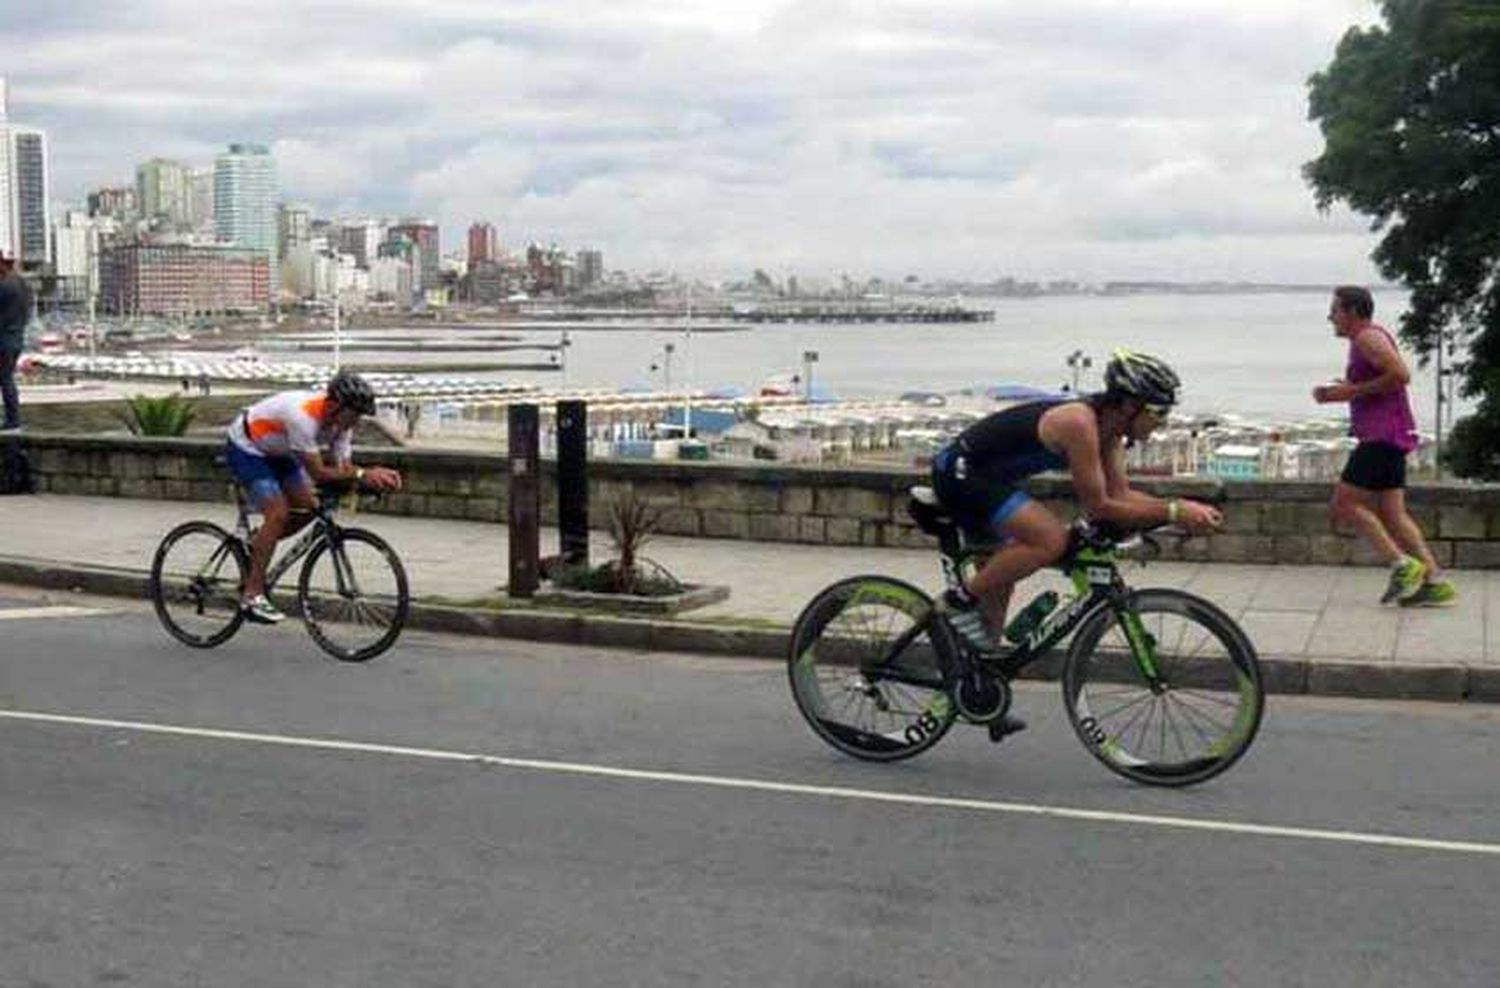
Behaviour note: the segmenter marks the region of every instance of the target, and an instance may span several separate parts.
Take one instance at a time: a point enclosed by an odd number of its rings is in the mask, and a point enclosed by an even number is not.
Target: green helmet
[[[1146,405],[1165,407],[1176,405],[1180,380],[1177,375],[1166,363],[1155,357],[1122,348],[1115,350],[1105,369],[1104,379],[1108,393],[1134,398]]]

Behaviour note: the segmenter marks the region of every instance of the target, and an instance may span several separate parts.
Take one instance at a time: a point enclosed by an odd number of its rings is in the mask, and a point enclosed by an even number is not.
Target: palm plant
[[[609,532],[618,557],[612,564],[616,593],[635,593],[641,577],[640,550],[658,532],[661,522],[660,511],[648,502],[640,498],[633,492],[611,500],[608,509]]]
[[[640,549],[658,533],[661,523],[660,510],[632,492],[612,499],[607,508],[608,530],[617,556],[597,567],[571,566],[558,569],[552,577],[556,585],[570,589],[604,593],[652,596],[682,592],[684,585],[661,565],[641,555]]]
[[[175,393],[163,396],[157,397],[139,394],[126,400],[128,413],[120,413],[121,420],[133,434],[149,436],[179,436],[184,435],[198,413],[193,402]]]

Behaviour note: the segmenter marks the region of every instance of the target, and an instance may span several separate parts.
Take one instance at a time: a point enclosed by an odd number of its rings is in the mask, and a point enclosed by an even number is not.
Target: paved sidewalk
[[[1183,587],[1217,602],[1241,622],[1264,656],[1390,664],[1457,664],[1500,668],[1500,571],[1453,571],[1461,595],[1456,607],[1439,610],[1383,608],[1376,601],[1385,581],[1384,571],[1367,567],[1278,566],[1159,562],[1126,571],[1133,584]],[[729,600],[691,613],[688,618],[742,618],[788,626],[812,594],[838,578],[862,572],[887,573],[932,590],[941,582],[935,553],[920,550],[845,548],[660,536],[645,551],[686,581],[729,585]],[[0,498],[0,556],[146,571],[160,536],[180,521],[203,517],[231,524],[234,510],[227,505],[39,495]],[[460,601],[495,596],[507,577],[507,527],[488,523],[407,518],[366,513],[344,519],[377,530],[396,547],[408,567],[415,597]],[[1045,587],[1062,588],[1061,577],[1047,571],[1022,586],[1017,605]],[[595,531],[591,542],[595,558],[608,557],[608,537]],[[555,551],[556,531],[543,532],[543,553]]]

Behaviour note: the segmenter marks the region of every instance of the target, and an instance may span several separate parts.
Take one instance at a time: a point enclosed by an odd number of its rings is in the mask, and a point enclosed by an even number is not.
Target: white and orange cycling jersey
[[[294,391],[275,394],[251,406],[230,425],[228,439],[247,454],[265,457],[293,456],[329,450],[333,464],[348,463],[352,457],[352,430],[336,431],[322,420],[328,397],[322,391]]]

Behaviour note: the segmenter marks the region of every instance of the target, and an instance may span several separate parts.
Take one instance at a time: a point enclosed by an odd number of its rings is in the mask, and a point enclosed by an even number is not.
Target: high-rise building
[[[220,242],[266,252],[270,267],[270,285],[279,285],[277,265],[278,238],[277,205],[278,194],[275,162],[265,145],[236,143],[229,145],[227,152],[218,156],[215,161],[214,201],[216,231]]]
[[[578,288],[583,289],[588,289],[602,283],[604,270],[602,252],[598,250],[579,250],[577,254],[576,261]]]
[[[85,304],[97,283],[97,262],[99,242],[99,224],[113,222],[107,219],[97,221],[82,211],[69,211],[53,225],[53,272],[56,278],[53,299],[58,304]]]
[[[394,302],[401,305],[408,305],[412,302],[414,290],[413,282],[414,278],[413,266],[407,261],[395,256],[381,256],[372,260],[369,275],[371,292],[379,301]]]
[[[378,255],[380,246],[385,238],[386,232],[382,223],[371,220],[344,221],[338,228],[336,245],[339,252],[353,256],[358,267],[368,269]]]
[[[439,228],[434,222],[408,219],[389,228],[387,236],[388,241],[403,237],[417,248],[419,254],[416,278],[416,290],[419,294],[429,288],[437,287],[439,281],[440,247]]]
[[[216,227],[215,204],[215,168],[211,167],[191,168],[189,179],[189,214],[192,228],[196,233],[214,234]]]
[[[6,79],[0,76],[0,251],[28,266],[47,264],[51,261],[49,204],[50,176],[46,137],[42,130],[10,122]]]
[[[283,202],[279,207],[278,216],[278,258],[285,258],[292,249],[309,241],[311,224],[311,211],[307,208]]]
[[[138,208],[143,219],[172,231],[186,230],[192,226],[192,198],[191,169],[181,162],[162,158],[154,158],[136,166],[136,188]]]
[[[128,220],[138,215],[136,191],[132,186],[101,188],[89,193],[87,197],[87,207],[90,217],[112,217],[119,220]]]
[[[470,227],[468,233],[468,263],[471,270],[482,262],[498,260],[499,249],[498,244],[498,233],[495,227],[487,222],[475,222]]]

